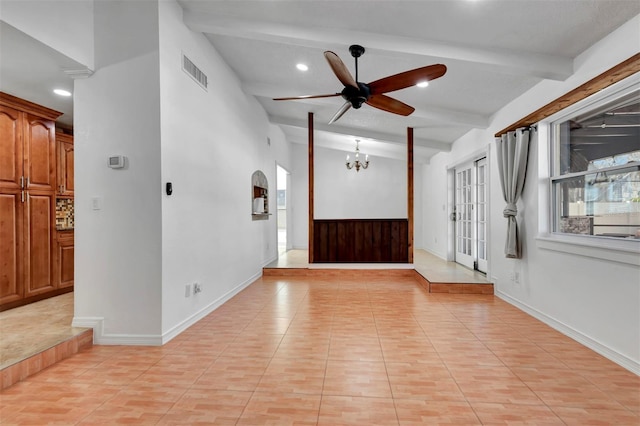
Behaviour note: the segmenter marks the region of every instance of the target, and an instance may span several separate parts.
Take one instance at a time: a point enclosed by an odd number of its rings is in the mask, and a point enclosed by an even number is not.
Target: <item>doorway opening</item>
[[[487,273],[487,162],[485,157],[475,161],[463,164],[455,168],[454,187],[454,210],[452,216],[454,222],[455,242],[455,261],[469,268]]]
[[[290,204],[287,199],[288,197],[287,191],[290,175],[288,171],[279,165],[277,165],[276,181],[277,195],[277,217],[276,215],[277,230],[278,256],[285,253],[291,245],[287,234],[288,212],[288,205]]]

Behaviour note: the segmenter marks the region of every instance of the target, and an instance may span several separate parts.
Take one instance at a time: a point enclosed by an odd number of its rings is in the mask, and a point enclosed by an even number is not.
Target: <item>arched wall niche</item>
[[[269,216],[269,187],[266,175],[261,170],[257,170],[252,174],[251,181],[251,204],[252,220],[268,220]]]

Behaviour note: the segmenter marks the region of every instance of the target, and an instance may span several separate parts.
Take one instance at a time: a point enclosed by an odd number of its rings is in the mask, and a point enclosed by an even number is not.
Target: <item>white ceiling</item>
[[[416,159],[424,161],[439,151],[450,149],[452,142],[473,128],[487,128],[491,115],[543,79],[563,80],[572,74],[574,57],[640,12],[640,0],[512,0],[342,1],[300,0],[296,1],[178,0],[184,10],[184,22],[191,29],[204,34],[237,75],[247,93],[255,96],[265,109],[273,123],[280,125],[291,142],[306,143],[307,112],[314,112],[317,145],[352,151],[355,138],[361,139],[362,152],[399,158],[403,155],[407,127],[415,127]],[[404,117],[378,110],[367,105],[348,111],[337,123],[326,125],[344,101],[338,97],[293,101],[272,101],[273,97],[334,93],[342,91],[342,85],[333,74],[322,54],[326,50],[334,50],[355,76],[354,62],[348,50],[350,44],[360,44],[367,50],[359,60],[359,81],[367,83],[386,76],[427,65],[441,63],[447,65],[447,73],[424,89],[413,87],[390,93],[394,97],[416,108],[412,115]],[[1,22],[0,90],[64,111],[63,122],[72,123],[73,111],[69,100],[61,100],[50,93],[54,86],[72,86],[72,80],[62,71],[79,65]],[[307,63],[309,71],[302,73],[294,67],[299,62]],[[210,83],[215,88],[215,76],[209,75]]]

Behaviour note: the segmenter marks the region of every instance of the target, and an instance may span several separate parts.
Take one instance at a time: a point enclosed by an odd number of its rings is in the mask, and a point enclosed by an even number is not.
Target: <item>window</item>
[[[577,234],[602,238],[612,238],[640,241],[640,86],[634,82],[624,85],[621,89],[595,100],[591,100],[584,106],[575,108],[560,118],[550,123],[552,147],[551,164],[551,223],[555,234]]]

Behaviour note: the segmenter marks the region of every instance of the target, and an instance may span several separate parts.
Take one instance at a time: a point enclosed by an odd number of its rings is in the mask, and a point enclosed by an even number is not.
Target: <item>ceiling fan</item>
[[[415,108],[400,101],[384,94],[409,87],[425,81],[433,80],[442,76],[446,73],[446,66],[441,64],[426,66],[386,77],[367,84],[358,81],[358,59],[365,51],[364,47],[357,45],[351,45],[348,50],[355,59],[355,80],[338,55],[331,51],[325,51],[324,55],[336,76],[344,86],[343,90],[338,93],[319,95],[308,95],[293,97],[273,98],[277,101],[286,100],[296,100],[342,96],[346,101],[329,122],[330,124],[336,121],[352,107],[358,110],[364,102],[373,107],[396,114],[407,116],[414,112]]]

